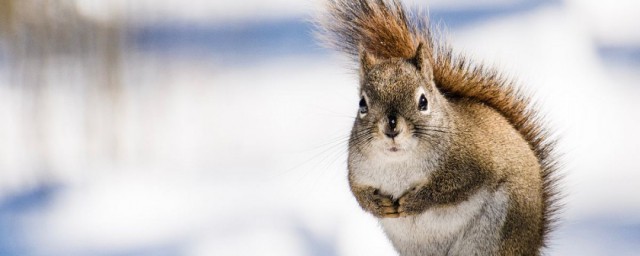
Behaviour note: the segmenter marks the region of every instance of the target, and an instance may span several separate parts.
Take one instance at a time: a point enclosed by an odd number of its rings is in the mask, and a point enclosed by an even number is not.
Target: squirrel
[[[533,104],[531,98],[515,87],[515,83],[493,69],[471,62],[466,58],[454,53],[449,45],[439,41],[429,27],[429,19],[407,11],[398,0],[326,0],[326,11],[318,20],[320,36],[329,46],[345,53],[359,66],[359,106],[348,144],[348,179],[351,190],[361,208],[377,217],[384,232],[400,255],[539,255],[547,245],[549,234],[557,221],[558,201],[558,161],[554,149],[555,142]]]

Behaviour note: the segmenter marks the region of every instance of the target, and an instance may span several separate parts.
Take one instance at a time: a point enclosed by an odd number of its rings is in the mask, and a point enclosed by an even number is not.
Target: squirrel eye
[[[366,101],[364,97],[363,96],[359,102],[359,113],[362,115],[366,114],[368,111],[368,107]]]
[[[424,94],[422,94],[419,99],[419,110],[422,111],[426,111],[428,107],[428,102]]]

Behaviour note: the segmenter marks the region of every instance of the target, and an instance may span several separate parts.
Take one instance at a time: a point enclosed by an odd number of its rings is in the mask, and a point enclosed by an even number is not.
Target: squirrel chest
[[[390,195],[396,199],[413,186],[427,180],[431,172],[425,163],[417,160],[421,158],[414,155],[408,154],[400,158],[390,158],[383,153],[379,153],[365,159],[361,159],[357,164],[352,164],[350,167],[352,178],[356,183],[378,188],[384,193]]]

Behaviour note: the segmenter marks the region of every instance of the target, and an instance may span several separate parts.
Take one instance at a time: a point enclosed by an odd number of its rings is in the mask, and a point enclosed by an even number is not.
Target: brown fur
[[[557,163],[553,153],[554,143],[539,116],[534,110],[530,98],[518,91],[513,83],[493,70],[480,65],[472,64],[464,57],[455,56],[449,46],[437,41],[428,27],[428,20],[405,12],[399,1],[371,0],[358,0],[352,1],[328,0],[328,15],[320,20],[323,38],[330,45],[352,56],[355,61],[364,60],[363,66],[376,59],[413,59],[419,44],[424,48],[436,88],[454,107],[454,111],[465,120],[471,120],[479,116],[485,119],[459,123],[457,135],[453,135],[452,150],[457,150],[460,154],[448,156],[441,171],[434,175],[431,182],[424,184],[395,201],[399,215],[422,211],[431,205],[454,204],[465,199],[479,187],[488,185],[496,187],[505,184],[510,192],[512,204],[509,209],[509,216],[502,230],[506,249],[501,254],[508,255],[538,254],[538,248],[544,245],[549,233],[555,222],[554,214],[558,208],[558,196],[555,188],[557,181]],[[514,162],[503,162],[503,167],[482,159],[489,154],[513,155]],[[528,151],[516,146],[512,148],[506,145],[519,144],[505,127],[512,127],[518,134]],[[525,236],[509,236],[524,230],[529,230],[535,226],[537,231]],[[532,166],[531,161],[520,159],[524,156],[532,156],[538,166]],[[528,193],[541,194],[540,200],[528,198]],[[465,129],[471,124],[481,124],[484,129],[476,127]],[[539,170],[536,174],[521,173],[532,169]],[[497,134],[479,134],[481,130],[490,131]],[[445,170],[466,170],[454,174]],[[362,52],[374,55],[362,58]],[[474,141],[476,145],[465,145],[470,141]],[[359,197],[359,202],[367,201]],[[541,214],[535,214],[539,208]]]

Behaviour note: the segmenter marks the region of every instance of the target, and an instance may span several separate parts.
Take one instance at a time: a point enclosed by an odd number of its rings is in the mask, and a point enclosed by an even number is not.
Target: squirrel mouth
[[[396,152],[400,151],[400,148],[396,147],[397,146],[393,146],[389,148],[388,151],[392,152]]]

